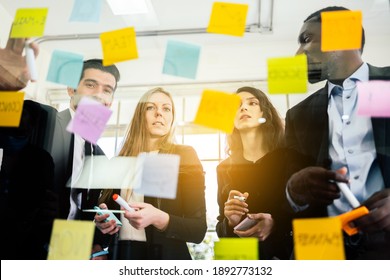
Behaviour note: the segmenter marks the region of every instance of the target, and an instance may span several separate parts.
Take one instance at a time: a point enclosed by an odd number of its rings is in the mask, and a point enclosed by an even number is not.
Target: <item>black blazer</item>
[[[170,218],[169,223],[165,231],[161,232],[152,226],[145,228],[147,243],[154,248],[154,253],[149,255],[149,259],[163,259],[170,260],[191,259],[186,242],[198,243],[202,242],[207,230],[205,198],[205,182],[203,168],[193,147],[182,145],[174,145],[174,149],[173,154],[180,155],[180,165],[177,190],[176,199],[160,199],[160,209],[169,214]],[[157,198],[151,197],[145,197],[144,201],[158,208]],[[119,209],[119,205],[112,200],[106,202],[109,209]],[[119,194],[120,190],[114,190],[114,192]]]
[[[328,83],[326,86],[314,93],[292,108],[287,111],[286,120],[286,143],[288,147],[295,149],[310,159],[310,165],[322,166],[329,169],[331,163],[328,150],[329,142],[328,136],[329,132],[327,106],[328,108]],[[390,188],[390,118],[375,118],[371,118],[378,161],[386,187]],[[369,80],[390,80],[390,67],[379,68],[369,65]],[[326,207],[317,208],[310,206],[308,212],[310,212],[310,216],[327,216],[327,212]]]
[[[59,195],[60,204],[59,207],[59,219],[67,219],[70,208],[70,188],[65,185],[70,178],[72,171],[73,153],[74,151],[73,134],[67,131],[66,128],[71,119],[71,115],[69,109],[65,109],[67,110],[61,111],[57,115],[51,150],[51,154],[53,158],[55,166],[55,187],[56,191]],[[88,192],[88,199],[82,199],[82,209],[89,209],[96,205],[100,194],[100,190],[93,189]],[[94,213],[85,213],[81,212],[81,220],[93,220]],[[96,155],[104,155],[104,153],[99,146],[94,145],[93,154]]]
[[[289,175],[285,165],[289,160],[290,156],[296,158],[295,151],[287,149],[278,149],[269,153],[254,163],[246,160],[241,156],[231,156],[220,163],[217,167],[218,193],[219,215],[217,219],[216,231],[219,237],[239,237],[233,232],[233,228],[228,225],[228,221],[224,215],[224,204],[228,198],[230,190],[238,190],[243,193],[248,192],[249,196],[246,201],[249,206],[249,213],[270,213],[274,220],[274,229],[270,236],[264,241],[259,243],[259,259],[270,259],[274,258],[285,259],[289,259],[292,252],[292,247],[291,224],[292,214],[285,196],[285,185]]]

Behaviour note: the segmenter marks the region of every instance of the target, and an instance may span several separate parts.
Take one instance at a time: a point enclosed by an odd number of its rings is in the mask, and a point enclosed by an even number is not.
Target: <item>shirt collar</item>
[[[356,87],[356,81],[367,82],[369,79],[369,69],[367,63],[364,62],[354,73],[344,80],[343,85],[343,89],[347,90]],[[336,85],[328,81],[328,96],[329,98],[333,88],[339,85]]]

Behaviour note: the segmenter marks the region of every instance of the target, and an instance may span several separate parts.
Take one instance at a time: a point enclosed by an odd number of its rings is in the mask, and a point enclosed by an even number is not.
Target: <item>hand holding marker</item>
[[[121,206],[126,209],[126,210],[130,212],[134,212],[135,210],[129,206],[127,202],[120,196],[117,194],[113,194],[112,198]]]

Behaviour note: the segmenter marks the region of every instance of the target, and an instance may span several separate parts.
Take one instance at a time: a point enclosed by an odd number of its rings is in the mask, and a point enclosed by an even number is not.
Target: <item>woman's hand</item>
[[[235,230],[234,233],[241,237],[255,237],[262,241],[266,240],[266,239],[271,233],[273,229],[274,221],[271,215],[272,214],[264,213],[259,213],[255,214],[248,214],[247,216],[251,219],[257,220],[259,222],[250,228],[245,231],[241,231]]]
[[[139,210],[134,212],[125,211],[124,217],[127,218],[132,226],[137,229],[143,229],[150,225],[152,225],[161,231],[165,230],[168,225],[169,221],[169,215],[165,212],[157,208],[150,204],[146,203],[132,203],[131,207]]]
[[[94,218],[94,219],[96,227],[104,234],[106,234],[113,235],[119,231],[120,227],[119,225],[118,227],[114,219],[107,222],[105,222],[105,219],[109,217],[109,214],[105,213],[107,214],[99,215],[97,212]],[[106,204],[103,203],[98,206],[102,209],[107,209],[107,208]]]
[[[248,207],[248,205],[245,201],[241,201],[237,199],[234,198],[234,196],[242,196],[246,198],[250,195],[246,192],[243,194],[240,192],[236,190],[231,190],[229,193],[228,199],[225,203],[224,210],[224,214],[228,221],[229,226],[232,227],[236,226],[241,220],[243,215],[245,215],[249,211],[247,207]]]

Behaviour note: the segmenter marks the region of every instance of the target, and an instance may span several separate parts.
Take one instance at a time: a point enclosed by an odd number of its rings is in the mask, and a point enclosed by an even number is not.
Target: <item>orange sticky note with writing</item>
[[[268,70],[268,89],[270,94],[289,93],[307,93],[307,84],[308,80],[307,75],[307,59],[305,54],[290,57],[270,58],[267,60]]]
[[[24,92],[0,92],[0,126],[9,127],[18,127],[20,124],[21,116],[23,108],[24,98]]]
[[[300,260],[341,260],[345,259],[344,247],[341,222],[339,217],[327,217],[327,218],[293,219],[293,231],[294,247],[295,259]]]
[[[328,51],[349,50],[354,49],[360,49],[362,44],[362,15],[361,11],[334,11],[330,12],[325,12],[321,13],[322,24],[321,25],[322,31],[321,46],[321,50],[325,52]]]
[[[138,58],[138,54],[136,42],[136,35],[135,31],[133,27],[130,27],[108,32],[101,33],[100,37],[103,53],[103,65],[106,66],[111,65],[115,63]]]
[[[228,35],[239,36],[243,36],[245,30],[246,20],[248,9],[248,4],[239,4],[220,2],[214,2],[211,15],[207,29],[207,32],[211,33],[215,33]]]
[[[210,90],[204,90],[202,96],[194,122],[196,124],[221,130],[227,133],[232,133],[234,126],[234,119],[236,115],[238,109],[240,105],[241,99],[237,94],[232,94],[218,91]]]

